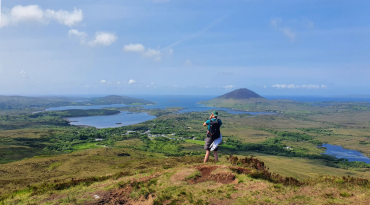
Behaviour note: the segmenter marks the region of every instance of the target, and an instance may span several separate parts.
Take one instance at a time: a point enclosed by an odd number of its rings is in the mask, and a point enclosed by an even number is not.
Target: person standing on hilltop
[[[204,149],[206,150],[206,154],[204,160],[204,164],[208,161],[210,153],[210,151],[214,151],[214,157],[215,161],[218,161],[218,144],[220,144],[220,138],[222,142],[222,140],[220,130],[220,126],[222,125],[222,121],[218,118],[218,111],[213,111],[211,115],[207,121],[202,125],[204,126],[208,126],[207,137],[205,143]]]

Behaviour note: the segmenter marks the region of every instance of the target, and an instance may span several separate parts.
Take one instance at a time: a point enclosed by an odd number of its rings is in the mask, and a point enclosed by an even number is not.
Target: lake
[[[167,107],[180,107],[185,108],[179,112],[181,113],[188,112],[199,112],[211,110],[222,110],[232,114],[238,114],[247,113],[253,115],[270,114],[274,114],[276,113],[260,112],[252,112],[238,111],[225,108],[210,107],[200,104],[196,104],[200,101],[208,100],[213,98],[213,96],[144,96],[140,97],[140,98],[158,103],[154,105],[142,105],[147,109],[164,109]],[[142,113],[126,114],[130,112],[122,112],[116,115],[102,116],[78,117],[69,119],[73,125],[86,125],[95,127],[99,128],[118,127],[122,126],[135,124],[147,121],[155,118],[155,116],[152,116],[146,113]],[[104,105],[82,106],[72,106],[52,107],[45,110],[47,111],[59,110],[80,109],[101,109],[107,107],[124,107],[129,106],[122,104],[114,104],[110,105]],[[115,124],[117,123],[123,123],[121,124]]]
[[[116,127],[125,126],[135,124],[154,119],[156,117],[148,114],[146,113],[137,113],[127,114],[132,112],[123,111],[117,115],[101,116],[80,117],[68,118],[68,120],[74,125],[85,125],[92,126],[97,128],[101,128]],[[119,123],[121,124],[116,124]]]
[[[370,164],[370,158],[369,158],[365,156],[360,152],[355,150],[351,150],[345,149],[341,146],[334,145],[328,144],[323,144],[322,147],[324,147],[327,149],[325,153],[321,153],[324,154],[325,154],[333,156],[339,159],[341,158],[348,159],[348,161],[361,161]]]

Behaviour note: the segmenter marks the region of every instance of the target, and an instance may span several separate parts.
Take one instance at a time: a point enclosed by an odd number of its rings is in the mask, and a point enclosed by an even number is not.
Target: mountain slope
[[[258,99],[260,98],[265,99],[256,93],[250,90],[245,88],[241,88],[225,94],[214,99],[235,99],[233,100],[248,99],[254,98]]]
[[[217,97],[208,101],[203,101],[199,102],[199,104],[203,104],[208,106],[229,108],[241,110],[257,110],[254,108],[257,104],[266,103],[269,101],[256,93],[250,90],[245,88],[241,88]]]

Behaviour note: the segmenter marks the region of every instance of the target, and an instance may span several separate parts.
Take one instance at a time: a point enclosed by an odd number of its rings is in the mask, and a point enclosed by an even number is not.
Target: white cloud
[[[106,80],[101,80],[100,83],[106,83]]]
[[[29,77],[28,76],[26,72],[22,70],[20,73],[21,77],[25,78]]]
[[[278,84],[271,86],[277,88],[281,89],[290,88],[288,89],[297,88],[297,86],[293,84],[288,85],[284,84]]]
[[[10,14],[12,22],[13,21],[16,23],[24,21],[38,21],[40,22],[44,20],[44,12],[38,5],[34,5],[24,6],[18,5],[12,8]]]
[[[303,85],[300,87],[304,88],[309,89],[317,89],[321,87],[320,85]]]
[[[73,12],[64,11],[62,10],[56,11],[48,9],[45,12],[45,16],[48,18],[56,20],[58,23],[71,27],[77,24],[83,20],[83,14],[82,10],[78,9],[75,8]]]
[[[87,43],[85,41],[86,37],[88,37],[88,34],[84,32],[81,32],[75,29],[72,29],[68,31],[68,36],[70,37],[74,36],[80,39],[81,44],[85,44],[92,46],[96,46],[100,45],[104,46],[108,46],[115,42],[117,40],[117,36],[111,33],[103,32],[98,32],[95,34],[95,38]]]
[[[89,42],[88,44],[92,46],[97,46],[101,45],[104,46],[108,46],[115,42],[117,40],[117,36],[114,34],[106,32],[97,32],[95,35],[95,39]]]
[[[81,32],[75,29],[72,29],[68,31],[68,36],[70,37],[75,36],[79,38],[82,44],[83,43],[85,42],[85,38],[88,36],[87,33],[83,32]]]
[[[304,89],[314,89],[325,88],[328,86],[324,85],[316,85],[312,84],[308,85],[299,85],[289,84],[291,85],[283,84],[275,84],[277,85],[273,85],[272,87],[280,89],[286,89],[284,88],[291,89],[301,88]]]
[[[51,21],[55,21],[63,25],[71,27],[76,25],[83,20],[83,14],[82,10],[75,8],[72,12],[62,10],[56,11],[48,9],[44,11],[40,6],[36,5],[27,5],[29,6],[16,5],[7,13],[1,13],[1,22],[0,27],[12,25],[16,25],[20,23],[35,22],[41,23],[46,25]]]
[[[154,85],[154,82],[152,82],[151,85]]]
[[[142,55],[149,57],[156,57],[162,54],[161,53],[161,52],[157,50],[148,48],[147,51]]]
[[[192,64],[192,62],[188,59],[186,60],[185,60],[184,64],[187,66],[191,66]]]
[[[149,48],[146,49],[142,44],[128,44],[130,45],[126,45],[123,47],[123,51],[128,52],[132,52],[141,53],[142,56],[152,58],[156,61],[160,61],[162,59],[162,55],[161,51]],[[172,52],[174,51],[171,48]]]
[[[115,84],[119,84],[118,85],[122,83],[119,81]]]
[[[136,81],[132,79],[130,79],[128,83],[128,84],[132,84],[136,83]]]
[[[223,86],[223,88],[227,89],[231,89],[235,86],[231,85],[226,85],[228,86]]]
[[[264,84],[263,88],[267,88],[266,84],[265,86]]]
[[[169,54],[172,55],[174,51],[173,49],[169,49]]]
[[[125,45],[123,48],[124,51],[127,52],[143,52],[145,51],[145,47],[141,44],[128,44],[130,45]]]

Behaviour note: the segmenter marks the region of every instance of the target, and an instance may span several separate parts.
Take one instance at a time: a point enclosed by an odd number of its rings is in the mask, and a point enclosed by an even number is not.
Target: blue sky
[[[248,88],[262,95],[323,95],[370,94],[370,22],[369,1],[313,0],[230,0],[226,1],[212,0],[105,0],[93,1],[81,0],[77,1],[67,0],[1,0],[0,46],[0,95],[29,95],[52,94],[56,95],[79,94],[89,95],[104,94],[132,95],[137,94],[216,95],[225,93],[238,88]]]

